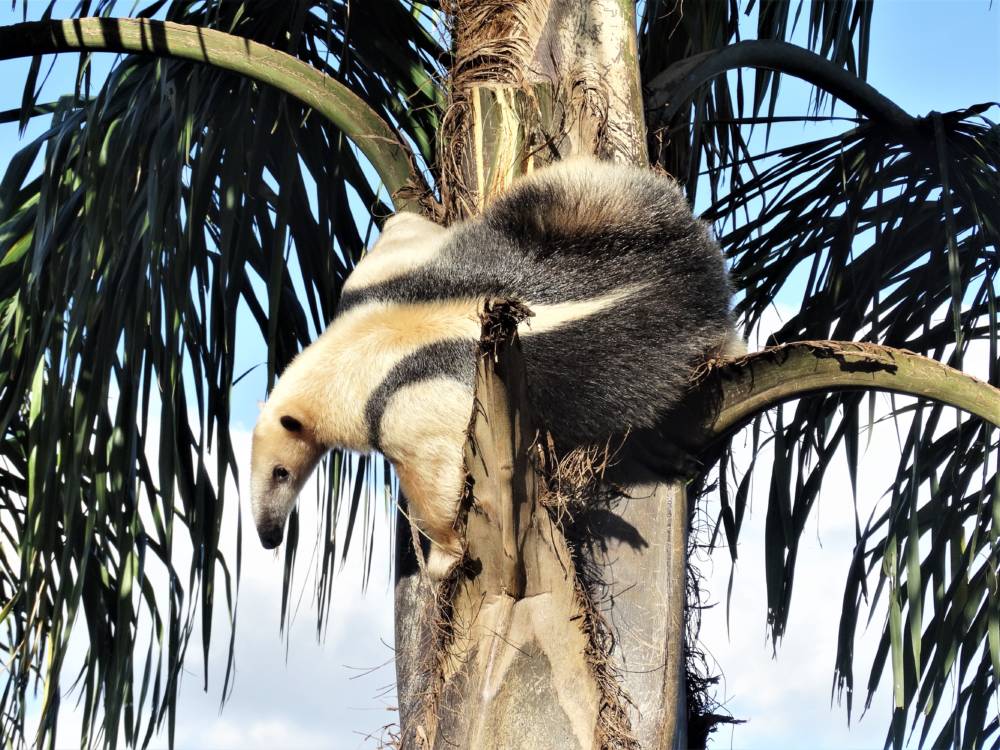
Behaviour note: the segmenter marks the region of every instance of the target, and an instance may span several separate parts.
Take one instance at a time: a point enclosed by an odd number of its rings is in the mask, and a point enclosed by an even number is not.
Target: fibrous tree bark
[[[504,339],[499,351],[487,345],[477,381],[479,403],[466,455],[472,483],[466,514],[467,566],[444,590],[434,590],[420,573],[410,541],[416,537],[401,519],[396,593],[397,663],[403,747],[534,748],[687,748],[685,644],[689,508],[686,481],[665,479],[662,465],[650,469],[650,442],[665,441],[695,453],[708,449],[753,413],[816,389],[880,388],[951,400],[996,422],[997,394],[990,387],[892,350],[817,343],[758,356],[702,379],[690,400],[693,408],[670,426],[670,434],[634,435],[618,449],[603,479],[602,501],[574,511],[571,522],[540,502],[538,464],[527,455],[539,449],[523,399],[525,384],[515,340]],[[528,0],[503,4],[452,2],[455,59],[441,161],[443,207],[451,221],[475,215],[516,178],[552,160],[584,152],[627,163],[647,163],[635,48],[633,5],[615,0]]]
[[[403,746],[501,748],[684,747],[684,654],[687,500],[683,482],[663,482],[630,457],[627,445],[607,478],[625,489],[615,502],[578,513],[564,529],[538,502],[533,466],[527,460],[530,421],[519,395],[525,384],[517,363],[501,357],[493,369],[480,364],[479,399],[484,406],[474,422],[467,460],[473,480],[467,530],[469,567],[447,591],[435,593],[421,575],[410,550],[412,534],[400,521],[396,595],[397,667]],[[578,2],[531,0],[500,5],[466,2],[452,3],[455,57],[442,159],[442,200],[452,221],[476,214],[517,177],[553,160],[584,152],[627,163],[647,164],[632,3],[616,0]]]

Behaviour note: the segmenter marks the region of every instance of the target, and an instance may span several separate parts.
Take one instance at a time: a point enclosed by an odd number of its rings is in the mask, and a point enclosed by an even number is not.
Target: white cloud
[[[355,542],[344,567],[334,580],[329,627],[322,642],[317,639],[310,550],[317,531],[314,480],[302,491],[300,548],[291,602],[300,602],[286,639],[279,630],[283,566],[283,546],[277,553],[264,550],[258,543],[248,511],[244,506],[243,566],[238,605],[235,678],[231,694],[220,713],[220,700],[230,633],[221,580],[218,585],[208,666],[209,691],[202,690],[205,670],[202,660],[200,627],[195,630],[187,652],[178,703],[175,745],[178,749],[209,750],[282,748],[348,750],[377,747],[381,728],[396,721],[392,605],[387,519],[381,508],[375,512],[375,545],[368,591],[362,594],[362,544]],[[58,748],[78,748],[82,722],[73,694],[64,696],[57,740]],[[234,567],[238,503],[234,484],[229,480],[220,548]],[[72,637],[64,675],[74,674],[87,648],[86,629],[79,627]],[[190,542],[182,532],[175,536],[174,558],[180,565],[191,556]],[[249,456],[250,433],[234,430],[233,441],[237,455]],[[33,737],[41,701],[35,700],[29,709],[28,736]],[[168,746],[165,728],[150,744],[154,749]],[[148,640],[137,645],[136,653],[144,653]],[[155,570],[150,580],[163,591]],[[245,505],[249,495],[245,487],[241,498]],[[155,455],[156,445],[146,447]]]
[[[831,688],[843,588],[853,544],[853,502],[845,468],[831,471],[809,525],[817,531],[802,535],[788,627],[774,657],[765,627],[767,610],[764,571],[764,518],[769,476],[764,470],[753,481],[752,497],[758,502],[745,520],[739,543],[728,634],[726,624],[726,594],[731,567],[725,547],[717,551],[709,564],[702,567],[708,601],[716,604],[703,615],[701,642],[724,676],[718,696],[734,716],[748,723],[718,730],[711,746],[722,748],[812,748],[882,747],[889,716],[889,685],[883,684],[877,692],[870,713],[858,722],[863,702],[867,668],[876,647],[882,621],[876,616],[869,631],[859,637],[855,655],[856,689],[852,726],[848,729],[844,707],[831,703]],[[863,459],[858,482],[870,501],[883,489],[885,461],[896,461],[896,447],[878,440]],[[769,447],[757,459],[763,468],[771,461]],[[717,499],[709,502],[710,513],[717,508]]]
[[[770,476],[766,468],[773,459],[770,445],[761,451],[750,497],[750,508],[741,530],[728,631],[726,625],[726,594],[731,568],[728,551],[723,545],[702,568],[707,602],[716,605],[704,613],[700,641],[725,677],[718,696],[734,716],[748,723],[718,730],[711,746],[719,748],[882,748],[891,713],[891,669],[877,688],[870,711],[862,717],[868,673],[884,623],[885,599],[881,601],[868,629],[859,621],[855,652],[855,693],[851,727],[847,727],[846,708],[830,700],[843,591],[854,542],[854,509],[851,485],[844,458],[840,454],[825,476],[822,492],[808,524],[814,533],[806,532],[800,542],[791,607],[786,633],[773,658],[770,640],[766,635],[766,588],[764,574],[764,524]],[[862,526],[874,507],[885,508],[884,493],[893,479],[900,452],[892,420],[875,426],[872,436],[862,435],[862,453],[858,476],[858,509]],[[988,375],[988,345],[973,344],[963,366],[966,371],[982,378]],[[761,331],[776,330],[792,310],[776,305],[762,319]],[[876,418],[890,413],[890,396],[878,393]],[[718,512],[718,496],[706,498],[709,518]],[[740,466],[748,465],[750,447],[737,451]],[[905,434],[911,416],[899,417],[899,433]],[[896,396],[897,406],[914,400]],[[953,421],[944,420],[942,430],[954,425]]]
[[[218,696],[225,665],[224,639],[229,635],[223,612],[218,612],[208,675],[216,687],[207,694],[200,691],[202,670],[195,647],[189,654],[190,679],[183,689],[178,710],[177,747],[195,750],[234,748],[354,748],[378,746],[376,740],[364,738],[395,720],[394,691],[392,606],[389,567],[391,555],[385,513],[377,511],[376,551],[373,559],[369,591],[362,595],[361,545],[355,541],[345,567],[335,578],[329,627],[324,643],[317,640],[310,550],[317,529],[314,486],[308,486],[302,491],[299,557],[291,601],[301,603],[293,618],[287,641],[279,635],[280,606],[283,571],[283,547],[276,553],[265,550],[258,544],[248,512],[244,513],[243,569],[237,623],[235,686],[229,700],[219,714]],[[223,521],[223,547],[231,561],[235,559],[235,493]],[[249,456],[250,434],[243,432],[233,434],[237,454]],[[249,496],[246,486],[242,496],[244,503]]]

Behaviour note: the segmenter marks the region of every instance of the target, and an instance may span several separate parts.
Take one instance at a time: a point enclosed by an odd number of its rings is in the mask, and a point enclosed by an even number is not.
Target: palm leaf
[[[668,0],[648,0],[642,4],[639,25],[640,78],[647,87],[670,66],[695,61],[700,56],[740,41],[739,16],[757,11],[757,40],[790,41],[801,21],[806,31],[806,46],[836,66],[865,78],[871,25],[872,2],[868,0],[849,0],[833,3],[806,3],[802,0],[747,0],[742,3],[732,0],[685,5]],[[769,129],[775,115],[781,77],[778,71],[764,70],[755,75],[752,96],[745,91],[744,73],[737,71],[735,87],[725,75],[712,80],[669,122],[662,121],[658,108],[646,108],[652,160],[684,183],[692,203],[697,194],[700,173],[706,172],[713,202],[727,181],[731,190],[739,191],[744,172],[734,167],[750,157],[749,138],[756,118]],[[824,100],[825,91],[818,86],[813,94],[817,110]]]
[[[172,743],[178,678],[195,621],[200,621],[202,659],[206,664],[219,585],[232,612],[240,570],[223,560],[217,547],[227,476],[236,476],[237,459],[228,435],[235,352],[255,340],[269,343],[269,382],[332,316],[342,280],[360,256],[370,226],[358,223],[358,204],[378,217],[390,214],[367,167],[338,130],[291,99],[234,75],[183,62],[125,57],[90,102],[56,111],[51,128],[16,158],[0,187],[0,382],[4,467],[0,484],[4,535],[18,554],[2,561],[5,639],[12,679],[0,698],[4,737],[23,737],[32,674],[46,677],[40,741],[54,738],[68,637],[75,626],[88,632],[91,645],[79,676],[86,741],[144,745],[164,726]],[[409,139],[426,165],[432,162],[442,98],[437,80],[442,52],[408,3],[383,0],[347,10],[346,3],[150,3],[141,12],[165,11],[169,21],[215,27],[285,50],[350,86]],[[365,474],[336,456],[325,502],[327,516],[337,516],[342,496],[356,513]],[[336,538],[326,535],[323,576],[330,577]],[[42,177],[29,179],[27,170],[36,152],[45,155]],[[112,13],[114,2],[82,3],[81,12]],[[195,551],[188,567],[174,551],[188,537]],[[36,110],[33,85],[25,96],[27,114]],[[132,643],[146,639],[150,650],[133,654]],[[330,610],[320,591],[322,619]]]
[[[201,618],[203,659],[207,659],[218,575],[232,611],[239,574],[216,551],[226,477],[237,468],[227,428],[241,313],[269,347],[268,383],[330,317],[343,278],[357,259],[371,226],[356,220],[358,203],[378,216],[388,213],[367,168],[337,130],[289,99],[234,76],[173,61],[123,59],[94,98],[86,89],[87,57],[81,56],[81,90],[55,112],[51,128],[17,157],[0,186],[0,413],[5,428],[0,479],[5,544],[0,559],[2,614],[12,678],[0,696],[3,735],[22,738],[31,676],[45,676],[42,740],[54,738],[66,644],[82,606],[91,649],[79,675],[86,739],[145,745],[164,723],[172,742],[178,675],[196,618]],[[721,76],[696,92],[682,122],[653,123],[654,159],[685,179],[692,197],[701,171],[707,171],[713,200],[709,215],[722,230],[742,292],[739,313],[750,327],[797,273],[806,280],[801,310],[777,333],[777,341],[834,336],[905,346],[958,364],[976,341],[988,343],[991,383],[997,384],[996,256],[997,130],[980,108],[921,120],[905,137],[863,119],[847,134],[752,157],[747,126],[773,123],[779,75],[755,76],[753,98]],[[888,511],[861,527],[845,593],[837,680],[852,696],[854,635],[863,599],[888,600],[889,617],[869,680],[869,694],[891,662],[897,700],[889,741],[897,744],[920,720],[922,740],[938,720],[956,744],[979,745],[998,730],[983,693],[994,688],[1000,628],[996,604],[996,437],[977,421],[942,424],[943,407],[898,412],[910,420]],[[447,59],[419,5],[397,0],[289,4],[266,0],[258,3],[152,2],[138,12],[235,33],[287,51],[349,86],[409,141],[425,168],[432,171],[444,98],[438,81]],[[832,456],[842,448],[856,467],[862,398],[844,393],[779,411],[768,517],[768,595],[772,634],[778,639],[787,622],[799,539]],[[643,80],[738,39],[737,3],[706,3],[675,16],[666,3],[653,0],[643,7],[640,34]],[[322,564],[317,586],[321,627],[329,607],[329,577],[352,537],[367,530],[373,487],[386,482],[384,467],[335,455],[327,468]],[[840,69],[865,75],[871,3],[811,3],[807,20],[807,45]],[[759,5],[757,36],[778,41],[790,38],[805,4],[777,0]],[[748,496],[746,476],[722,509],[728,544],[734,551]],[[961,689],[948,717],[935,719],[945,681],[953,676]],[[175,529],[194,541],[196,552],[187,571],[177,564]],[[18,118],[39,114],[34,66]],[[289,524],[284,611],[296,555],[297,523]],[[111,14],[115,1],[81,2],[80,14]],[[332,532],[341,513],[352,530],[340,551]],[[36,153],[45,154],[42,178],[27,177]],[[139,632],[148,633],[149,651],[131,652]],[[157,435],[156,466],[146,460]],[[302,211],[315,190],[315,211]],[[169,581],[165,598],[153,581]]]
[[[1000,161],[999,129],[984,117],[989,105],[913,121],[904,128],[886,128],[885,121],[858,119],[858,126],[837,136],[753,156],[747,144],[753,126],[774,124],[780,62],[754,75],[752,103],[741,72],[708,80],[686,105],[673,97],[673,120],[661,120],[662,110],[650,107],[653,158],[685,182],[693,201],[699,175],[707,176],[713,203],[706,216],[720,227],[741,296],[738,311],[747,330],[754,329],[775,299],[798,295],[802,308],[774,335],[774,343],[830,338],[866,340],[908,348],[959,366],[976,341],[988,347],[989,382],[998,383],[997,316],[997,167]],[[996,435],[975,419],[960,420],[954,430],[943,429],[944,408],[924,407],[912,418],[885,514],[859,529],[846,585],[835,680],[852,711],[853,646],[864,600],[873,616],[883,592],[890,606],[878,653],[869,673],[867,703],[890,660],[897,704],[887,742],[900,746],[908,724],[940,745],[980,746],[999,729],[983,697],[995,689],[992,656],[1000,647],[1000,633],[990,594],[996,589]],[[844,450],[854,479],[864,397],[853,393],[804,400],[779,412],[774,430],[776,449],[766,523],[769,624],[775,643],[785,631],[800,537],[833,455]],[[673,65],[683,76],[714,50],[738,40],[737,3],[714,3],[697,13],[650,1],[646,4],[640,46],[646,85]],[[807,46],[847,72],[865,77],[872,3],[813,3],[808,16]],[[804,6],[781,0],[758,5],[757,39],[789,40]],[[747,502],[752,463],[735,494],[725,492],[719,520],[733,556]],[[944,686],[950,678],[960,682],[959,700],[939,712]],[[752,428],[756,441],[765,425],[759,418]],[[825,96],[820,85],[813,99],[818,109]],[[848,83],[847,94],[862,87]]]
[[[997,249],[1000,245],[994,197],[999,189],[1000,129],[984,117],[988,104],[916,121],[914,134],[899,143],[899,132],[869,121],[840,135],[776,150],[747,165],[739,187],[717,201],[705,215],[723,229],[720,240],[733,259],[734,277],[742,295],[736,309],[748,330],[756,328],[769,305],[794,289],[802,305],[773,336],[774,343],[830,338],[878,342],[916,351],[959,367],[976,341],[989,347],[989,381],[997,386]],[[945,681],[955,676],[963,687],[995,679],[988,663],[977,672],[948,655],[956,648],[969,659],[983,651],[990,598],[989,577],[997,556],[993,527],[997,435],[976,419],[961,419],[955,429],[945,431],[942,420],[955,421],[941,405],[913,411],[886,514],[859,532],[846,590],[835,679],[852,707],[854,639],[862,601],[874,575],[890,606],[879,655],[870,672],[868,700],[888,660],[892,665],[897,707],[888,742],[900,746],[907,724],[929,730],[937,714]],[[844,449],[853,473],[858,460],[857,437],[865,397],[857,394],[838,394],[804,401],[779,413],[766,526],[768,619],[775,643],[784,632],[791,600],[799,541],[834,454]],[[976,747],[998,729],[983,702],[966,697],[937,720],[962,730]],[[745,493],[727,513],[741,517],[745,510]],[[929,609],[925,603],[932,585],[938,593]],[[927,518],[941,525],[928,534]],[[732,522],[725,524],[727,534],[739,532]]]

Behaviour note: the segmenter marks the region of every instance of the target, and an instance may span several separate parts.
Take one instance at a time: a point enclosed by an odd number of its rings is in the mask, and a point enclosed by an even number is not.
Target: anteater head
[[[267,550],[277,547],[283,539],[285,522],[302,487],[327,449],[317,438],[315,425],[307,411],[291,408],[279,399],[270,399],[263,407],[253,433],[250,480],[252,514],[262,544]]]

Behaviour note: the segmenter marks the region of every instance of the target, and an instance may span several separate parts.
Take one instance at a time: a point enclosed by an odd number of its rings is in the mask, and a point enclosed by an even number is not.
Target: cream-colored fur
[[[389,399],[381,421],[382,448],[395,466],[403,492],[408,499],[411,517],[431,541],[431,551],[427,562],[429,572],[436,578],[443,577],[462,556],[462,544],[454,527],[465,481],[463,450],[473,406],[473,391],[466,385],[443,376],[403,386]]]
[[[253,436],[251,481],[252,509],[259,529],[276,518],[283,524],[304,482],[325,450],[337,447],[363,452],[372,450],[364,410],[372,393],[402,359],[431,344],[447,340],[479,340],[481,299],[457,299],[411,304],[363,302],[339,315],[325,332],[286,368],[263,408]],[[404,385],[388,399],[380,426],[382,448],[395,467],[415,522],[433,543],[427,569],[436,579],[444,576],[462,556],[462,545],[454,526],[465,478],[462,455],[473,404],[471,387],[443,376]],[[402,213],[390,219],[377,245],[363,258],[345,284],[345,289],[358,289],[404,274],[433,260],[448,239],[449,231],[417,216]],[[643,288],[639,285],[591,300],[549,305],[526,303],[535,314],[522,329],[522,335],[534,335],[597,314]],[[280,484],[272,478],[275,466],[287,468],[292,478]],[[302,424],[302,429],[291,433],[279,420],[290,416]],[[572,168],[567,167],[567,184],[571,184]]]
[[[322,454],[334,446],[362,452],[371,451],[364,409],[372,392],[400,360],[427,345],[445,339],[466,339],[473,341],[479,338],[478,300],[453,300],[415,305],[393,305],[377,302],[362,304],[335,319],[328,330],[295,358],[284,372],[263,407],[254,432],[251,465],[251,503],[257,527],[277,517],[283,522],[292,508],[300,487]],[[292,481],[278,485],[271,478],[274,467],[279,465],[292,472]],[[280,425],[281,416],[291,416],[304,425],[302,432],[291,433]],[[421,508],[424,504],[421,497],[413,497],[410,501]],[[425,503],[434,507],[433,497]]]
[[[314,431],[305,426],[300,433],[293,434],[280,424],[281,416],[292,416],[304,424],[311,424],[313,419],[311,405],[276,402],[262,411],[253,433],[250,481],[251,487],[251,508],[258,530],[265,524],[277,524],[281,527],[301,488],[327,449],[316,437]],[[291,474],[289,480],[281,483],[275,482],[272,473],[275,466],[281,466]]]
[[[450,235],[447,229],[414,213],[399,213],[388,219],[375,246],[366,253],[345,282],[343,291],[351,291],[403,276],[427,264],[437,256]]]
[[[534,315],[525,320],[525,324],[518,332],[523,336],[550,332],[570,323],[582,320],[595,315],[623,301],[644,288],[644,284],[638,284],[589,300],[543,305],[532,305],[529,301],[527,305]]]
[[[479,300],[448,300],[440,302],[405,305],[376,302],[361,304],[335,319],[328,330],[292,362],[283,374],[268,400],[266,408],[274,401],[322,406],[315,412],[315,428],[318,438],[329,446],[337,446],[359,451],[371,451],[363,409],[372,392],[400,360],[425,346],[443,340],[465,339],[477,340],[481,332],[478,318]]]

